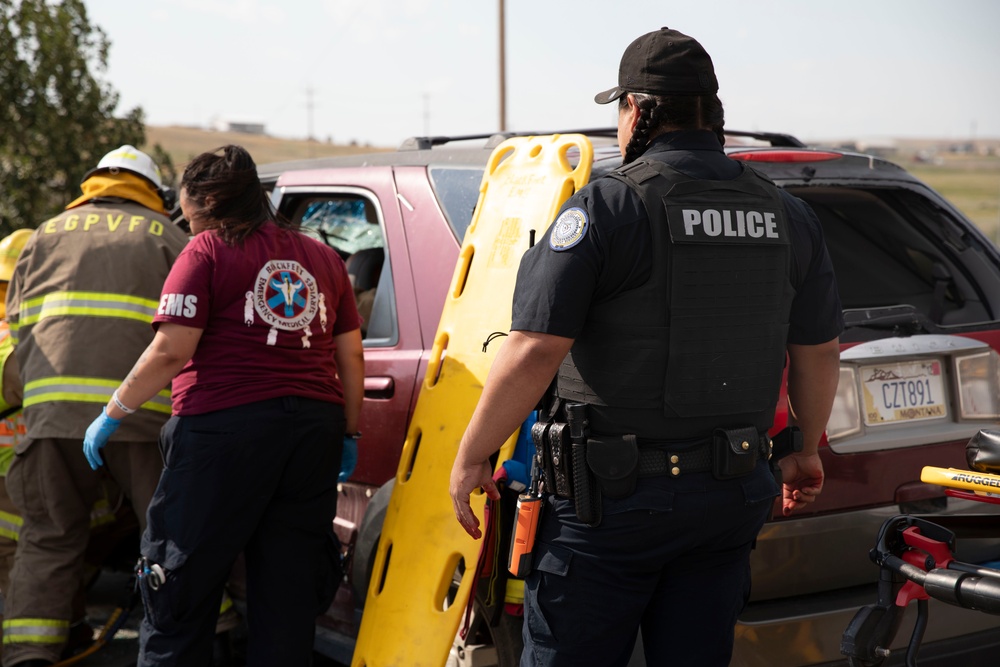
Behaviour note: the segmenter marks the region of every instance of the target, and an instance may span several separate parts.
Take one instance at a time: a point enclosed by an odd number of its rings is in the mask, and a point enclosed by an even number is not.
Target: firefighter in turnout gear
[[[140,526],[145,528],[146,510],[163,466],[157,443],[159,430],[170,414],[170,390],[162,391],[137,408],[137,413],[112,439],[105,452],[106,467],[92,471],[79,447],[96,407],[105,403],[130,369],[129,358],[142,352],[153,338],[152,322],[164,278],[187,242],[187,235],[168,219],[159,169],[150,157],[129,145],[106,154],[81,184],[83,194],[57,216],[42,223],[27,242],[15,266],[5,305],[23,385],[24,438],[15,444],[6,487],[22,519],[9,590],[5,592],[3,665],[48,665],[59,661],[70,632],[75,597],[82,596],[84,554],[88,544],[92,508],[100,496],[102,475],[110,475],[130,500]]]
[[[0,240],[0,371],[2,378],[0,385],[0,595],[6,595],[22,520],[18,510],[10,499],[6,487],[6,474],[14,455],[15,446],[25,437],[25,427],[21,407],[23,390],[13,345],[5,315],[4,301],[18,256],[34,230],[21,229]],[[127,503],[121,503],[121,492],[112,479],[106,477],[102,482],[102,492],[92,508],[90,517],[91,535],[84,579],[89,580],[100,566],[100,561],[129,529],[130,522],[115,526],[118,511],[128,512]],[[73,620],[70,631],[70,639],[64,654],[93,643],[93,629],[85,620],[85,606],[83,596],[74,597]]]
[[[0,594],[6,595],[9,585],[9,578],[21,522],[21,518],[6,492],[6,474],[14,455],[14,446],[24,437],[25,429],[20,409],[22,392],[19,370],[13,354],[13,346],[3,306],[0,302],[0,453]],[[32,232],[28,230],[18,230],[0,241],[0,293],[5,297],[18,255]]]

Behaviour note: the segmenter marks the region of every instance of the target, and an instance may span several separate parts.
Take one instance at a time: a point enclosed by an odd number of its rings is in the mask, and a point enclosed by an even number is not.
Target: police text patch
[[[671,236],[674,242],[702,242],[787,244],[789,240],[783,211],[764,208],[759,209],[738,207],[729,208],[675,205],[666,207]]]
[[[588,219],[586,211],[578,207],[572,207],[562,213],[553,224],[550,239],[550,247],[557,252],[573,247],[585,236],[588,226]]]

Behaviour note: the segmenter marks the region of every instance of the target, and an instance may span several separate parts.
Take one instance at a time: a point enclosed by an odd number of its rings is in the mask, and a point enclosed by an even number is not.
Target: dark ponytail
[[[293,228],[292,222],[276,214],[267,193],[261,185],[253,159],[243,147],[236,145],[227,145],[209,152],[198,155],[185,168],[180,185],[188,197],[198,205],[204,207],[210,230],[214,228],[226,244],[232,246],[240,243],[266,222],[273,219],[280,227]],[[209,197],[213,200],[211,206],[205,205]]]
[[[629,164],[643,154],[652,139],[666,129],[677,130],[706,129],[713,131],[724,146],[724,110],[718,95],[658,96],[641,93],[630,93],[619,98],[619,110],[628,105],[627,96],[632,95],[639,112],[639,116],[630,141],[626,148],[623,163]]]

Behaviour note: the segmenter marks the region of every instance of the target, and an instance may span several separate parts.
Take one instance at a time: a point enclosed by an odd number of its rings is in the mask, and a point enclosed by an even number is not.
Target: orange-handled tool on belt
[[[542,464],[539,458],[540,454],[536,453],[532,458],[530,481],[529,487],[526,492],[519,495],[516,507],[516,517],[513,535],[511,539],[508,562],[508,570],[514,577],[523,578],[529,574],[532,568],[532,558],[535,538],[543,508],[543,501],[540,490],[541,485],[540,476]]]
[[[540,516],[542,509],[542,497],[532,493],[523,493],[518,496],[516,515],[516,522],[509,553],[508,569],[513,576],[521,578],[526,577],[531,570],[533,549]]]

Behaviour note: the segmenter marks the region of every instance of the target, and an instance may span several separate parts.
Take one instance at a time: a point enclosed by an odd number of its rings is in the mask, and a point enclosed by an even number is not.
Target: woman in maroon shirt
[[[225,580],[238,553],[246,557],[249,631],[248,665],[308,665],[311,658],[315,617],[327,608],[340,581],[339,546],[331,528],[336,512],[337,480],[344,444],[353,446],[363,394],[364,369],[359,319],[344,263],[334,250],[297,232],[291,223],[274,213],[250,155],[238,145],[197,156],[185,169],[180,188],[180,205],[194,235],[165,282],[155,323],[155,338],[89,430],[83,448],[93,468],[101,465],[100,449],[122,418],[172,382],[173,413],[159,439],[165,466],[149,510],[139,570],[144,608],[139,665],[210,665],[215,621]]]

